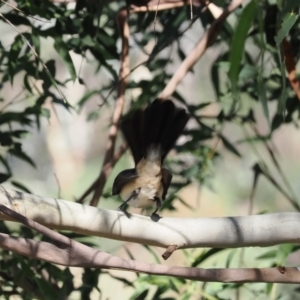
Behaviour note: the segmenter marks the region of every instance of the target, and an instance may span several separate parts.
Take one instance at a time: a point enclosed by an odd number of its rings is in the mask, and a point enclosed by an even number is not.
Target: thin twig
[[[58,188],[58,192],[57,197],[60,198],[61,198],[61,186],[59,180],[59,179],[56,173],[54,173],[54,175]]]
[[[207,6],[214,18],[216,19],[220,17],[223,11],[223,9],[217,6],[213,3],[209,3]]]
[[[184,0],[150,0],[146,2],[143,2],[144,6],[141,6],[141,2],[136,0],[132,0],[134,1],[131,1],[131,12],[137,12],[154,11],[159,10],[157,11],[180,7],[188,5],[192,2],[192,5],[199,7],[200,6],[208,7],[207,6],[209,3],[209,1],[205,1],[191,0],[192,1]]]
[[[193,9],[192,0],[190,0],[190,18],[192,21],[193,17]]]
[[[187,27],[181,31],[180,31],[170,38],[165,41],[156,51],[152,52],[150,56],[144,61],[134,66],[126,76],[127,77],[131,74],[137,69],[141,66],[146,65],[146,64],[151,62],[156,56],[159,53],[168,46],[176,39],[180,37],[191,28],[194,23],[199,17],[199,15],[196,15],[189,23]],[[119,83],[120,85],[120,81],[126,79],[124,78],[119,78],[116,82],[110,89],[104,100],[105,103],[115,89],[115,88]],[[150,11],[155,11],[155,7],[149,7]],[[176,6],[169,4],[171,5],[167,8],[169,9],[173,8]],[[147,9],[145,10],[140,10],[143,11],[147,11]],[[147,7],[143,7],[141,8],[145,8]]]
[[[169,82],[159,96],[159,98],[168,99],[174,92],[179,83],[194,65],[202,56],[208,47],[213,43],[219,32],[224,22],[230,13],[232,13],[237,7],[241,5],[242,0],[232,0],[228,7],[223,11],[219,18],[214,21],[211,26],[204,34],[195,47],[185,59],[181,64]]]
[[[253,149],[254,149],[256,154],[260,159],[259,165],[262,170],[262,175],[263,173],[279,191],[284,195],[294,208],[298,211],[300,211],[300,206],[298,203],[297,198],[290,185],[289,182],[284,174],[284,173],[280,166],[277,162],[275,156],[274,156],[272,151],[268,144],[265,142],[264,144],[268,152],[271,157],[272,161],[277,169],[286,187],[289,191],[291,195],[282,187],[280,185],[268,171],[263,163],[263,159],[259,154],[259,152],[254,146],[252,142]],[[250,123],[252,129],[259,138],[260,134],[257,128],[254,124]]]
[[[157,45],[157,40],[156,29],[156,25],[157,17],[158,9],[160,2],[160,0],[159,0],[157,4],[157,7],[155,11],[154,24],[153,23],[154,28],[155,40],[155,45]]]
[[[130,12],[130,13],[147,12],[154,11],[158,11],[170,9],[181,7],[185,6],[187,4],[183,1],[179,1],[175,3],[166,3],[162,4],[162,2],[158,7],[157,4],[154,4],[150,6],[132,6]]]
[[[166,260],[170,257],[177,248],[177,245],[176,245],[172,244],[174,245],[169,245],[165,252],[162,255],[163,259]]]
[[[106,164],[103,167],[99,176],[85,192],[76,202],[81,203],[83,203],[84,199],[92,192],[94,191],[96,187],[99,189],[101,188],[101,194],[108,176],[115,164],[126,151],[127,149],[127,145],[123,143],[115,153],[112,160],[111,160]]]
[[[42,20],[29,14],[24,13],[24,12],[15,6],[14,6],[11,4],[5,1],[1,0],[1,2],[17,11],[21,13],[27,17],[34,19],[41,22],[48,23],[52,23],[52,21],[44,20]]]
[[[107,146],[102,169],[99,176],[102,178],[101,185],[99,184],[96,188],[92,199],[90,205],[93,206],[97,206],[107,177],[109,172],[103,171],[103,167],[113,159],[114,151],[115,147],[115,143],[118,131],[118,124],[120,119],[122,115],[124,104],[125,92],[128,79],[128,74],[130,73],[129,66],[129,38],[130,34],[128,22],[128,13],[127,8],[122,8],[119,12],[117,16],[117,20],[122,36],[122,41],[121,64],[119,74],[119,82],[116,102],[112,118],[112,123],[110,128]]]

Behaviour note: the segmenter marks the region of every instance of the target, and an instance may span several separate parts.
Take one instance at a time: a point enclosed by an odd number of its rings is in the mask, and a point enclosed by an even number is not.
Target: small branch
[[[298,99],[299,101],[300,99],[300,91],[299,89],[300,85],[296,72],[296,61],[294,57],[293,49],[289,41],[285,38],[284,38],[282,42],[284,57],[286,69],[288,74],[288,78],[293,89]]]
[[[222,9],[214,4],[215,3],[210,3],[206,6],[208,6],[208,8],[215,19],[219,18],[223,12],[223,9]]]
[[[299,284],[300,280],[300,271],[296,268],[288,267],[256,269],[252,268],[236,269],[219,269],[215,268],[211,269],[195,268],[169,266],[150,264],[133,260],[124,259],[96,250],[77,242],[73,241],[65,248],[61,248],[56,245],[50,243],[17,237],[14,237],[6,234],[0,233],[0,247],[31,258],[38,259],[65,266],[92,268],[113,269],[164,276],[169,276],[205,282],[219,282],[234,283],[257,282],[290,283]]]
[[[158,1],[151,1],[146,5],[148,6],[139,6],[131,5],[131,8],[130,13],[146,12],[155,11],[159,11],[176,8],[184,6],[188,4],[184,1],[178,1],[171,3],[164,3],[164,1],[161,1],[158,5]]]
[[[51,21],[45,20],[40,19],[31,15],[26,13],[19,9],[15,6],[5,1],[1,0],[0,0],[2,3],[10,7],[14,10],[15,10],[29,18],[31,18],[40,22],[49,23],[51,23]]]
[[[102,191],[105,185],[106,181],[110,174],[114,166],[121,157],[126,151],[128,147],[127,146],[126,144],[122,144],[114,155],[112,159],[108,163],[104,165],[99,176],[86,191],[76,202],[79,203],[83,203],[84,199],[92,192],[94,191],[96,187],[97,187],[99,191],[102,195]]]
[[[194,65],[201,57],[205,52],[208,47],[211,46],[218,34],[224,22],[229,15],[231,13],[239,6],[240,6],[243,0],[233,0],[229,5],[222,13],[212,24],[210,28],[206,31],[195,47],[184,60],[176,71],[171,79],[159,96],[159,98],[168,99],[174,92],[179,83]]]
[[[165,276],[169,276],[205,282],[224,282],[228,283],[233,282],[237,283],[254,282],[266,282],[289,283],[299,284],[300,280],[300,273],[298,268],[288,268],[284,267],[276,268],[254,269],[253,268],[243,269],[209,269],[169,266],[150,264],[133,260],[124,259],[93,249],[78,242],[70,240],[69,244],[62,248],[54,244],[17,237],[14,237],[6,234],[0,233],[0,247],[31,258],[38,259],[57,264],[67,266],[90,268],[112,269]]]
[[[97,206],[104,186],[107,178],[111,170],[107,171],[104,170],[104,166],[110,162],[113,158],[114,153],[115,143],[118,131],[118,124],[120,119],[122,115],[124,105],[125,91],[128,80],[128,76],[130,72],[129,67],[129,38],[130,34],[128,22],[128,13],[126,8],[124,8],[119,11],[117,18],[117,21],[119,25],[122,37],[122,43],[121,62],[119,74],[119,82],[116,102],[112,118],[112,123],[110,128],[106,151],[103,163],[103,166],[99,176],[99,181],[101,181],[101,185],[97,185],[90,204],[92,206]]]
[[[150,0],[147,2],[139,0],[133,0],[130,4],[134,7],[142,7],[153,6],[157,6],[159,0]],[[165,4],[166,4],[170,3],[171,5],[178,2],[182,2],[185,5],[190,4],[186,1],[178,0],[161,0],[160,3]],[[194,6],[200,6],[210,2],[210,1],[197,0],[193,0],[192,2]],[[51,2],[58,3],[65,3],[76,2],[76,0],[50,0]],[[174,6],[171,7],[174,8]]]
[[[162,254],[163,259],[166,260],[170,257],[177,248],[177,246],[175,245],[169,245],[165,252]]]

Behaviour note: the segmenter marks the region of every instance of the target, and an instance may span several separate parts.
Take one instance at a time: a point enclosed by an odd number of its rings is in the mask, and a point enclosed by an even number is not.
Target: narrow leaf
[[[191,265],[191,267],[196,267],[200,264],[205,260],[212,256],[213,255],[219,253],[221,251],[225,250],[227,249],[217,248],[213,248],[205,252],[202,252],[194,261]]]
[[[0,173],[0,183],[2,183],[8,180],[11,176],[11,174]]]
[[[10,148],[9,153],[25,161],[35,168],[36,167],[35,164],[31,158],[26,154],[22,151],[20,151],[15,149],[11,149]]]
[[[257,6],[256,1],[253,0],[245,7],[241,14],[239,22],[233,36],[232,41],[229,58],[230,60],[230,68],[228,74],[232,85],[232,89],[235,90],[237,84],[240,66],[244,50],[244,46],[248,31],[249,31],[250,27],[255,15]]]
[[[77,74],[76,76],[76,71],[68,49],[66,45],[62,39],[56,38],[55,41],[54,47],[65,63],[67,67],[73,81],[75,81]]]
[[[240,157],[241,157],[241,155],[237,149],[223,136],[221,134],[220,137],[225,147],[230,151],[236,155]]]
[[[22,184],[16,181],[11,181],[11,184],[17,188],[25,192],[30,193],[32,192]]]
[[[278,47],[282,41],[288,34],[290,30],[297,20],[299,16],[293,13],[291,13],[284,16],[282,24],[280,30],[279,30],[277,35],[275,38],[275,39],[277,46]]]

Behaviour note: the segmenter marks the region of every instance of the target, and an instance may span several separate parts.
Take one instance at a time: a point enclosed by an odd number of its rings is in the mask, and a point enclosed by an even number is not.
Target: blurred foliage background
[[[161,212],[161,216],[195,217],[258,214],[286,211],[299,211],[300,178],[299,99],[299,10],[300,0],[253,0],[246,1],[227,18],[216,40],[180,84],[172,96],[178,105],[185,106],[191,115],[191,119],[174,152],[167,161],[167,165],[175,175],[170,192]],[[16,3],[0,1],[0,183],[23,191],[77,201],[99,174],[106,145],[108,131],[116,97],[120,59],[121,39],[116,20],[116,15],[125,2],[78,1],[65,3],[46,1],[21,0]],[[40,261],[31,260],[1,249],[0,299],[263,299],[295,299],[300,291],[298,287],[279,284],[230,284],[191,282],[184,280],[119,272],[88,269],[63,268]],[[126,111],[151,102],[158,96],[184,59],[214,20],[210,10],[204,7],[194,7],[192,20],[190,16],[190,6],[161,11],[130,14],[130,77],[126,92]],[[299,246],[283,245],[268,248],[226,249],[198,249],[177,252],[166,262],[161,262],[162,249],[78,235],[66,231],[67,236],[117,255],[149,262],[200,267],[265,267],[283,265],[294,266],[300,263]],[[112,180],[119,171],[132,164],[130,154],[126,153],[118,162],[105,186],[99,207],[112,209],[117,208],[119,199],[111,197]],[[1,221],[1,232],[29,238],[44,239],[40,235],[22,226]],[[216,0],[215,5],[225,8],[231,1]],[[87,205],[91,199],[87,197],[84,201]],[[134,214],[141,211],[130,209]],[[123,140],[119,137],[117,145]]]

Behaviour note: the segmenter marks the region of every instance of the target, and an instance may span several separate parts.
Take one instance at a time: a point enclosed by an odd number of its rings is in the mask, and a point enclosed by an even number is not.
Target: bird
[[[120,128],[133,156],[135,164],[134,168],[123,170],[117,175],[113,183],[112,190],[112,195],[120,195],[124,202],[117,209],[121,211],[128,217],[130,216],[126,210],[126,204],[138,208],[142,208],[156,206],[151,216],[158,216],[157,212],[160,208],[169,188],[172,179],[172,175],[168,169],[162,165],[167,155],[172,148],[183,131],[190,117],[185,109],[176,107],[172,100],[168,100],[156,99],[144,109],[137,109],[127,115],[120,123]]]

